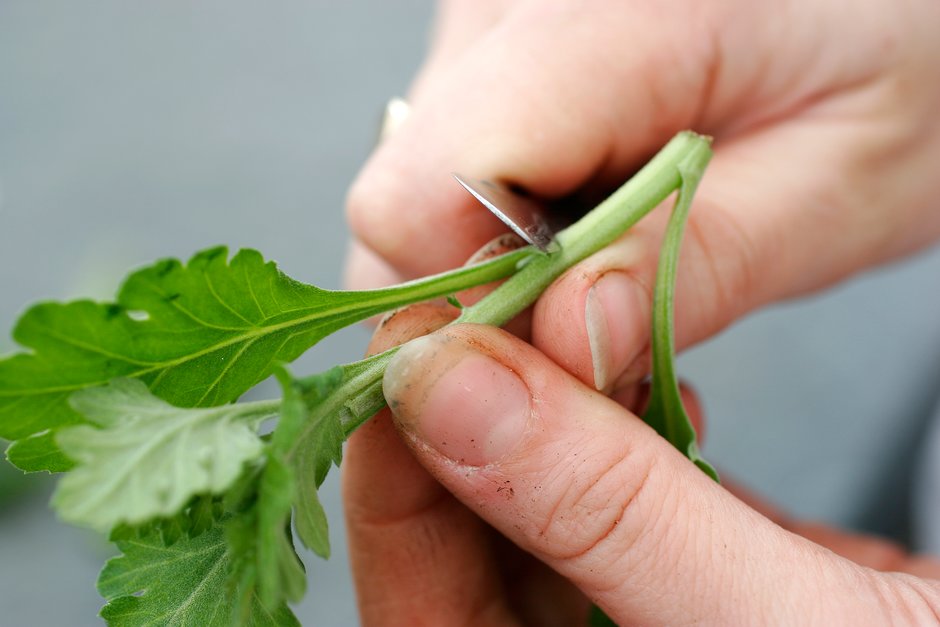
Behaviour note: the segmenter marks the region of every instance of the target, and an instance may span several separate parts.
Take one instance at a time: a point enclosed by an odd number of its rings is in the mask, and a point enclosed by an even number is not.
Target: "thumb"
[[[384,383],[388,401],[418,460],[460,500],[514,542],[569,579],[619,623],[642,624],[747,624],[769,615],[784,625],[811,617],[841,616],[864,608],[866,620],[880,613],[878,576],[780,528],[715,484],[644,424],[608,398],[588,388],[530,346],[501,331],[486,327],[463,325],[406,344],[388,367]]]

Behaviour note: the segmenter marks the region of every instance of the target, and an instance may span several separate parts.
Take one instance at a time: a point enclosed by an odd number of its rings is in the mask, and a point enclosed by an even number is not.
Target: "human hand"
[[[454,266],[503,227],[479,208],[449,177],[449,171],[512,182],[546,198],[570,197],[588,204],[620,182],[677,130],[687,127],[715,136],[715,156],[697,194],[684,247],[677,290],[677,344],[681,348],[710,335],[744,313],[767,302],[818,289],[850,273],[912,251],[934,240],[940,232],[940,215],[933,200],[940,180],[933,174],[940,159],[940,42],[933,29],[940,19],[940,5],[932,1],[849,3],[839,1],[774,3],[732,2],[578,3],[554,0],[511,3],[445,2],[432,53],[411,94],[412,116],[373,156],[349,195],[349,217],[356,236],[402,278]],[[606,391],[637,380],[648,371],[649,301],[664,215],[653,215],[613,246],[572,269],[541,298],[533,314],[532,343],[587,384]],[[360,288],[380,280],[379,263],[361,249],[350,260],[349,283]],[[446,224],[448,238],[432,232]]]
[[[620,404],[584,385],[531,346],[498,329],[458,325],[403,346],[387,370],[384,388],[404,439],[396,439],[388,411],[363,427],[351,440],[343,475],[350,547],[363,625],[585,624],[589,598],[620,624],[882,624],[932,622],[940,610],[940,584],[917,577],[940,577],[940,563],[908,556],[892,544],[811,525],[794,525],[760,504],[756,509],[717,485]],[[377,332],[376,350],[450,320],[447,309],[426,305],[399,313]]]

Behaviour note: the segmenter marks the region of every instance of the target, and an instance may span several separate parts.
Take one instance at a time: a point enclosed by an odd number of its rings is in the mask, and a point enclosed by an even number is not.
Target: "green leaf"
[[[289,462],[296,478],[295,505],[295,525],[302,543],[325,560],[330,554],[329,534],[327,519],[318,494],[318,490],[332,465],[340,463],[345,436],[338,411],[330,411],[329,403],[324,402],[339,388],[346,378],[346,371],[341,367],[335,367],[319,375],[305,379],[302,383],[290,377],[285,371],[280,377],[283,389],[282,418],[274,434],[272,442]]]
[[[234,578],[237,599],[236,614],[241,615],[249,606],[244,602],[256,591],[265,607],[274,607],[285,600],[298,601],[306,591],[306,577],[301,563],[295,552],[290,534],[291,513],[297,491],[297,484],[293,470],[286,461],[286,455],[303,426],[305,417],[303,403],[287,370],[281,367],[276,370],[276,374],[284,389],[284,398],[281,403],[281,417],[266,449],[266,464],[254,483],[255,492],[251,496],[251,485],[243,485],[234,491],[242,493],[231,499],[233,506],[241,510],[229,526],[228,535],[235,561]]]
[[[171,258],[134,272],[121,287],[116,303],[97,303],[85,300],[66,303],[40,303],[27,311],[14,328],[13,339],[30,350],[0,360],[0,437],[15,440],[84,421],[67,403],[68,395],[83,388],[100,386],[115,378],[136,378],[144,381],[157,396],[179,407],[213,406],[231,402],[272,373],[276,362],[291,361],[331,332],[381,312],[415,302],[449,294],[511,274],[532,252],[524,248],[470,267],[384,289],[355,292],[328,291],[290,279],[254,250],[241,250],[228,262],[226,248],[214,248],[197,254],[185,265]],[[29,458],[30,470],[38,469],[41,451],[34,446]],[[54,455],[53,439],[45,438],[46,455]],[[49,470],[57,460],[50,457]]]
[[[261,421],[277,414],[271,404],[238,404],[202,409],[181,409],[153,396],[141,381],[130,379],[116,379],[106,387],[83,389],[72,396],[72,406],[92,424],[65,428],[58,433],[57,441],[65,453],[78,465],[60,480],[52,502],[63,519],[104,531],[123,523],[134,525],[158,517],[168,517],[178,512],[197,494],[222,494],[238,477],[245,464],[261,457],[263,443],[255,432]]]
[[[294,549],[290,534],[291,511],[295,493],[295,481],[290,468],[277,456],[273,456],[268,460],[261,482],[257,511],[258,590],[262,602],[268,607],[274,607],[283,600],[300,601],[306,592],[306,575],[302,564]]]
[[[318,491],[319,486],[313,485],[297,490],[294,524],[303,544],[317,555],[323,559],[329,559],[331,552],[328,517],[320,499]]]
[[[216,499],[205,495],[198,498],[189,510],[188,515],[188,519],[189,536],[194,537],[210,529],[220,517],[221,509]]]
[[[165,545],[156,531],[139,539],[118,540],[117,545],[123,554],[108,561],[98,580],[98,590],[110,602],[102,609],[101,616],[112,626],[174,626],[227,627],[232,624],[232,600],[228,593],[227,580],[233,566],[223,523],[219,523],[195,538],[184,538],[172,545]],[[256,595],[249,595],[242,625],[280,627],[300,624],[286,605],[281,604],[272,611],[268,610]]]
[[[394,348],[386,352],[354,363],[336,367],[318,375],[292,381],[285,389],[286,402],[303,412],[302,428],[289,443],[287,458],[297,478],[297,492],[295,500],[295,526],[303,544],[325,559],[329,556],[328,525],[317,491],[331,467],[340,463],[342,456],[342,444],[350,433],[385,406],[385,401],[382,391],[382,378],[385,367],[398,348]]]
[[[296,384],[296,403],[305,419],[301,423],[296,438],[289,440],[288,454],[293,453],[293,459],[298,460],[300,467],[308,469],[307,476],[314,478],[314,484],[318,487],[323,483],[332,465],[340,466],[342,458],[342,445],[346,437],[343,426],[342,412],[346,405],[334,402],[341,396],[335,394],[341,387],[360,366],[359,362],[343,367],[336,367],[319,375],[306,378]]]
[[[48,471],[53,473],[66,472],[74,467],[74,462],[67,457],[57,446],[55,442],[55,432],[47,430],[14,442],[7,448],[6,454],[8,461],[23,471],[30,472]]]
[[[257,499],[247,510],[236,515],[229,524],[227,534],[233,558],[233,573],[231,581],[235,590],[236,605],[235,612],[238,617],[250,610],[250,600],[257,596],[265,607],[273,609],[285,601],[299,601],[306,591],[306,577],[301,563],[295,552],[289,533],[290,516],[295,491],[293,474],[275,453],[269,456],[257,486]]]
[[[339,465],[342,458],[342,446],[347,436],[385,405],[381,384],[384,368],[397,348],[357,362],[332,368],[322,373],[301,379],[295,379],[284,369],[277,372],[284,394],[281,406],[281,418],[272,436],[267,458],[281,460],[288,465],[295,488],[293,500],[295,526],[302,543],[321,557],[329,558],[330,550],[327,518],[318,495],[318,490],[333,465]],[[250,501],[254,494],[249,478],[232,487],[227,497],[233,509],[246,508],[237,504]]]
[[[643,419],[712,478],[718,480],[717,472],[701,455],[697,446],[695,430],[682,403],[674,362],[675,351],[674,328],[674,295],[682,236],[695,191],[712,153],[706,143],[700,149],[692,151],[677,165],[681,180],[677,199],[667,227],[661,250],[654,294],[652,346],[653,360],[650,400]]]

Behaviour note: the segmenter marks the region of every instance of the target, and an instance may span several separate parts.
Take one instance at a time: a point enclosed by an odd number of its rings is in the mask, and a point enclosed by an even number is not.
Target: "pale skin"
[[[901,2],[543,2],[447,2],[442,4],[429,58],[409,95],[413,115],[374,154],[349,193],[349,218],[358,241],[347,269],[351,287],[364,287],[454,267],[501,230],[448,177],[450,170],[511,182],[542,196],[588,204],[618,183],[680,128],[714,135],[715,156],[695,200],[680,263],[676,323],[680,348],[700,341],[758,306],[828,286],[852,273],[912,253],[940,237],[937,165],[940,161],[940,5],[932,0]],[[940,609],[940,565],[887,542],[790,521],[749,496],[715,485],[635,418],[638,381],[648,369],[649,297],[665,212],[657,212],[618,242],[569,271],[543,295],[521,333],[532,345],[496,329],[457,326],[409,345],[389,368],[384,387],[396,418],[385,412],[352,436],[343,468],[353,568],[363,622],[368,625],[579,624],[591,599],[620,624],[878,624],[935,621]],[[441,326],[452,314],[428,305],[401,314],[378,331],[373,348],[389,346]],[[447,238],[433,230],[448,224]]]

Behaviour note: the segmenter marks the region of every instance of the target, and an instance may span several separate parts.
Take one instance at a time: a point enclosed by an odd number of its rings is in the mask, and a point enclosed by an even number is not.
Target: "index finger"
[[[690,125],[696,115],[695,97],[705,80],[707,55],[688,55],[694,61],[676,66],[673,56],[677,47],[689,48],[688,33],[640,10],[612,11],[575,20],[562,9],[546,10],[541,3],[527,3],[508,15],[442,73],[423,85],[408,121],[376,151],[352,187],[348,199],[348,215],[354,234],[406,277],[439,271],[457,265],[483,242],[506,230],[449,177],[452,171],[519,185],[539,196],[551,198],[566,196],[589,182],[606,177],[616,181],[676,131]],[[663,102],[665,92],[682,92],[685,97]],[[616,56],[616,67],[601,63],[609,55]]]

